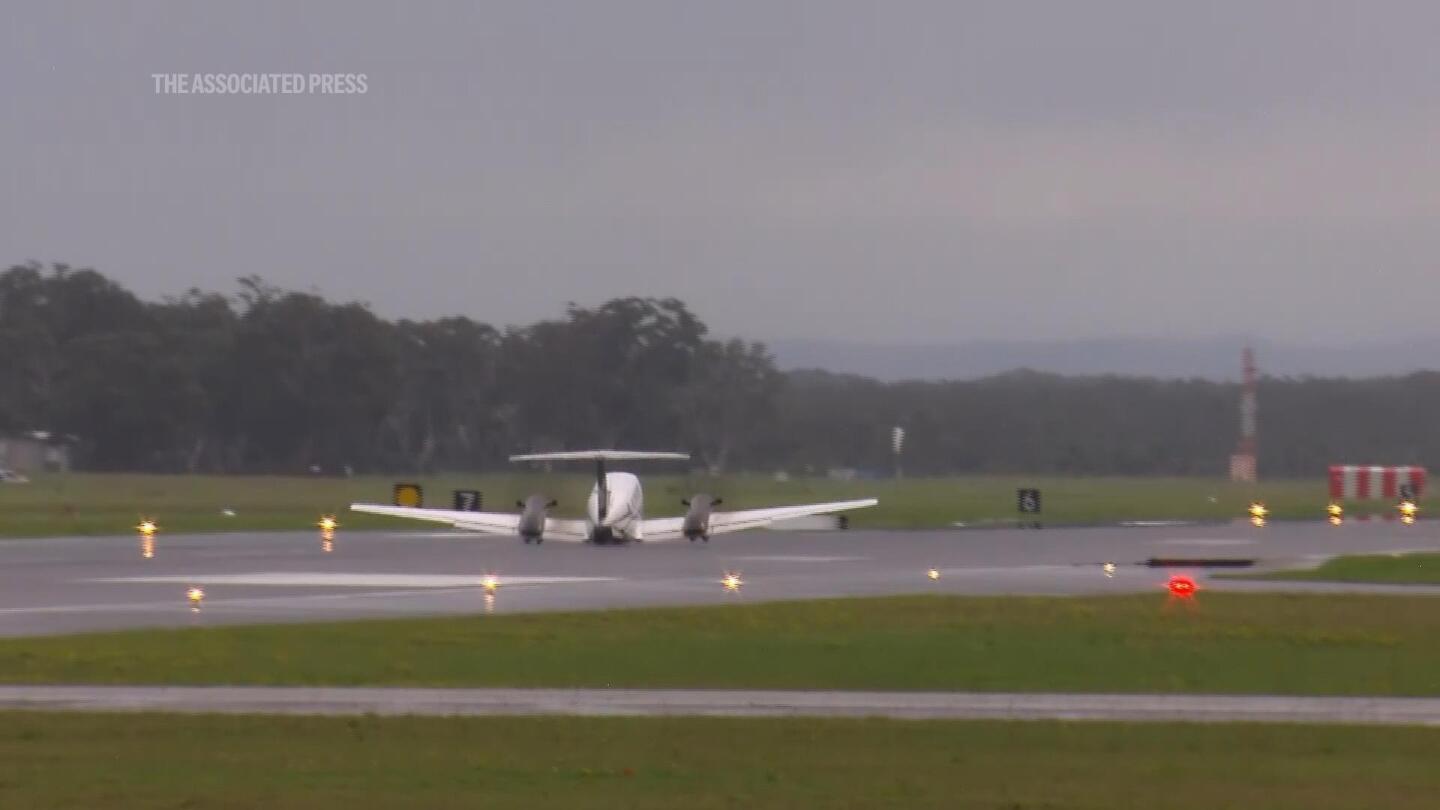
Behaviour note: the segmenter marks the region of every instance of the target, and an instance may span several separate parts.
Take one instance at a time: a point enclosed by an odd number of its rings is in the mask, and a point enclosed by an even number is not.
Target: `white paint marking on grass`
[[[235,585],[289,587],[440,588],[479,587],[485,575],[388,574],[307,572],[256,572],[243,574],[214,574],[172,575],[109,578],[85,580],[91,582],[122,583],[202,583],[206,585]],[[501,586],[514,586],[614,582],[620,579],[611,577],[519,576],[495,575]]]

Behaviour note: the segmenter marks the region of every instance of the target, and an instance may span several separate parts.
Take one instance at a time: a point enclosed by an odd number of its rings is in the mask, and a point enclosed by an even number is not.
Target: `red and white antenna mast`
[[[1243,351],[1242,359],[1243,367],[1243,383],[1240,407],[1241,425],[1239,442],[1235,451],[1231,458],[1231,481],[1252,483],[1257,480],[1257,466],[1256,461],[1257,451],[1258,417],[1257,390],[1258,375],[1253,350],[1247,346]]]

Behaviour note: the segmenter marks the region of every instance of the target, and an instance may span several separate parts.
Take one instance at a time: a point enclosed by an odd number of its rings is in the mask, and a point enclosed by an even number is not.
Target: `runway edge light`
[[[1410,525],[1415,522],[1418,512],[1418,506],[1413,500],[1402,500],[1397,506],[1402,523]]]
[[[1266,520],[1269,513],[1265,505],[1259,501],[1255,501],[1250,504],[1249,509],[1250,520],[1253,525],[1257,527],[1262,527],[1266,524]]]
[[[1166,586],[1168,592],[1172,598],[1188,600],[1193,597],[1197,589],[1196,581],[1191,577],[1183,574],[1177,574],[1170,577]]]

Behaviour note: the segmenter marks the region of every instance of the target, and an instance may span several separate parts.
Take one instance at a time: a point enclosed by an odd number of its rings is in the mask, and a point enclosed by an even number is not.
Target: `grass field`
[[[957,521],[976,523],[1014,521],[1017,487],[1039,487],[1043,492],[1044,520],[1054,524],[1156,519],[1224,520],[1242,517],[1251,498],[1264,499],[1276,518],[1321,518],[1325,511],[1327,489],[1323,480],[1273,481],[1254,486],[1200,478],[1112,478],[978,477],[841,482],[824,479],[795,479],[779,483],[764,476],[705,477],[645,475],[648,513],[657,516],[681,513],[680,499],[698,491],[719,493],[733,509],[871,496],[881,499],[878,507],[851,513],[853,526],[900,528],[946,527]],[[338,512],[349,529],[398,525],[394,520],[343,512],[351,501],[389,502],[394,479],[177,476],[75,474],[40,477],[28,485],[0,485],[0,537],[127,533],[142,516],[155,518],[165,532],[308,529],[323,512]],[[516,499],[540,491],[560,499],[557,516],[580,516],[592,479],[579,474],[545,475],[533,474],[414,479],[425,487],[427,505],[448,507],[453,489],[480,489],[490,510],[511,510]]]
[[[982,598],[923,596],[558,614],[483,615],[434,619],[170,630],[0,640],[0,681],[11,683],[99,683],[756,688],[1412,695],[1440,695],[1440,598],[1416,597],[1200,593],[1192,607],[1169,605],[1157,587],[1157,594],[1091,598]]]
[[[1163,807],[1323,810],[1360,807],[1433,808],[1440,791],[1440,769],[1433,766],[1440,730],[1394,728],[925,722],[865,720],[786,720],[559,718],[313,718],[152,715],[69,715],[0,713],[0,807],[232,809],[509,808],[980,808],[984,810],[1108,810]]]
[[[1234,578],[1291,581],[1327,581],[1331,582],[1408,585],[1423,584],[1440,584],[1440,554],[1426,553],[1393,555],[1358,555],[1333,558],[1312,569],[1269,572],[1254,574],[1234,575]]]

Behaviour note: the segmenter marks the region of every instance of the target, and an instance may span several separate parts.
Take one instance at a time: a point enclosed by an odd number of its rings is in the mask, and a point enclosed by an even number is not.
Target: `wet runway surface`
[[[1100,720],[1134,722],[1233,722],[1440,725],[1440,698],[1302,697],[1229,695],[1159,695],[722,690],[307,688],[272,687],[182,687],[0,686],[0,709],[63,711],[143,711],[325,715],[336,716],[364,714],[450,716],[536,715],[798,717],[882,717],[899,719],[1030,720]]]
[[[153,558],[145,558],[135,536],[0,541],[0,635],[38,635],[108,629],[558,610],[916,593],[983,594],[1104,594],[1162,588],[1167,572],[1133,564],[1150,557],[1244,557],[1276,565],[1299,565],[1340,554],[1440,549],[1440,524],[1423,521],[1415,526],[1357,522],[1334,528],[1323,523],[1168,527],[1004,529],[936,531],[752,532],[717,537],[709,544],[674,543],[609,547],[553,543],[526,547],[517,539],[431,531],[339,533],[331,551],[324,551],[316,532],[157,536]],[[1211,581],[1201,569],[1186,568],[1206,589],[1354,589],[1350,587]],[[739,571],[744,584],[737,593],[725,590],[719,582],[726,571]],[[200,611],[192,611],[185,596],[192,585],[205,591]],[[499,584],[489,596],[480,583],[488,574]],[[1112,577],[1101,570],[1105,562],[1117,564]]]

